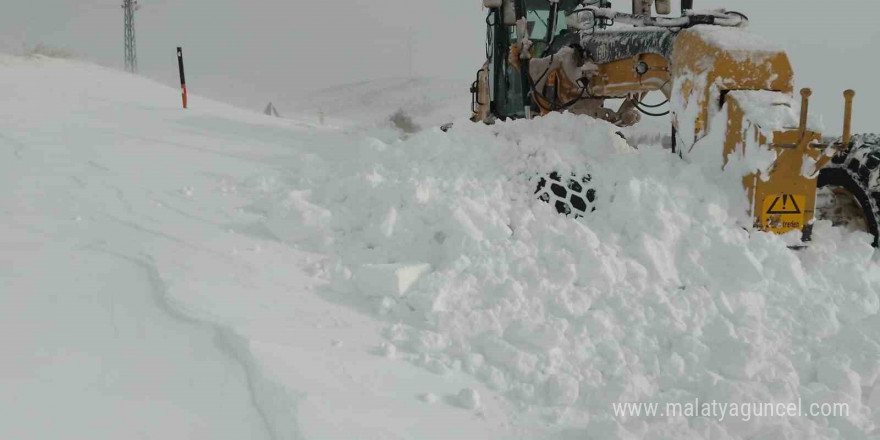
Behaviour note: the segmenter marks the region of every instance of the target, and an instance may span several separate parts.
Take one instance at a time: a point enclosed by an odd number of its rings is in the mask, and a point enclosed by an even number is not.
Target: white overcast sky
[[[271,100],[341,84],[381,78],[407,76],[411,65],[416,76],[461,79],[465,89],[483,57],[484,17],[479,0],[140,0],[141,10],[136,14],[140,73],[173,86],[177,81],[175,46],[184,46],[189,87],[193,92],[254,109]],[[812,86],[817,93],[813,108],[823,113],[829,132],[840,131],[842,90],[852,86],[858,90],[855,122],[857,131],[880,131],[880,116],[871,103],[880,103],[880,91],[877,86],[880,66],[880,0],[695,0],[698,8],[726,7],[746,13],[751,19],[752,31],[775,40],[788,49],[798,76],[798,86]],[[3,0],[0,10],[0,52],[15,53],[38,43],[69,49],[79,57],[113,67],[123,67],[122,19],[121,0]],[[618,8],[627,9],[630,0],[611,0]],[[410,62],[407,40],[411,37],[413,52]],[[470,102],[462,103],[465,114]]]

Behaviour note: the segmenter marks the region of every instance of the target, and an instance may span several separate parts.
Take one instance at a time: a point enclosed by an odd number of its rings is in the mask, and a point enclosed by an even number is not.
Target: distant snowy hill
[[[0,367],[1,438],[547,439],[800,439],[868,439],[880,432],[880,265],[869,236],[817,223],[814,241],[802,252],[787,248],[799,238],[753,232],[740,218],[745,199],[736,177],[680,159],[655,145],[631,149],[609,124],[567,114],[487,126],[467,122],[468,85],[424,80],[363,83],[276,105],[283,118],[273,118],[193,97],[190,111],[179,109],[179,91],[137,77],[73,61],[0,56],[0,156],[0,260],[1,342],[7,353]],[[615,403],[684,403],[696,400],[735,403],[846,403],[848,416],[727,417],[615,415]],[[559,216],[533,195],[538,175],[552,171],[591,176],[597,212],[578,220]],[[405,134],[387,120],[400,109],[423,129]],[[443,134],[436,124],[454,120],[454,130]]]
[[[470,116],[470,83],[466,81],[453,81],[441,79],[421,78],[393,78],[345,85],[285,99],[282,110],[299,118],[317,121],[319,112],[323,112],[328,121],[344,124],[353,122],[364,123],[374,123],[385,122],[392,114],[401,111],[409,116],[416,122],[425,126],[438,125],[461,118]]]

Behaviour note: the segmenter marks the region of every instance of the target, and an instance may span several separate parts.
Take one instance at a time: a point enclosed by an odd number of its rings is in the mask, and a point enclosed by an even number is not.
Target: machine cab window
[[[548,0],[505,0],[509,14],[499,13],[496,23],[498,24],[496,44],[489,44],[495,52],[493,59],[495,63],[492,76],[494,104],[497,113],[506,117],[524,117],[523,93],[520,74],[517,67],[509,62],[510,47],[518,41],[513,13],[514,6],[513,2],[521,2],[528,24],[529,35],[532,42],[531,53],[533,57],[541,57],[556,37],[568,32],[565,16],[580,6],[580,0],[560,0],[557,7]]]
[[[577,8],[581,3],[577,0],[561,0],[554,15],[553,11],[553,4],[547,0],[524,0],[528,25],[529,35],[534,44],[533,46],[534,56],[540,56],[554,37],[567,32],[566,15]],[[511,44],[517,41],[515,26],[509,26],[509,36]]]

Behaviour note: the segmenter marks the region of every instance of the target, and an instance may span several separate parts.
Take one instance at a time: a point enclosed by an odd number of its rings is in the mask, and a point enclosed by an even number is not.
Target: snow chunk
[[[403,296],[420,277],[431,270],[431,266],[427,264],[375,264],[371,265],[365,265],[356,270],[353,276],[356,285],[362,294],[369,296]]]
[[[382,342],[374,351],[374,353],[387,358],[395,358],[397,351],[397,347],[393,343],[387,342]]]
[[[332,238],[327,233],[325,228],[333,216],[331,211],[323,207],[313,204],[309,200],[312,191],[306,190],[304,191],[292,191],[288,193],[286,198],[269,212],[267,217],[266,226],[275,236],[282,240],[292,243],[327,243],[332,242]]]
[[[473,410],[478,409],[482,406],[480,397],[479,393],[475,390],[470,388],[465,388],[460,391],[457,395],[455,399],[457,405],[465,409]]]

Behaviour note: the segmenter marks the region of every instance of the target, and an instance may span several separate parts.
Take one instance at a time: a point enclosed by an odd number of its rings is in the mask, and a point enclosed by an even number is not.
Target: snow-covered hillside
[[[344,134],[318,130],[296,122],[268,118],[192,97],[190,111],[179,110],[179,92],[123,73],[68,61],[1,57],[0,62],[0,151],[3,155],[0,227],[0,300],[5,313],[0,329],[5,362],[0,363],[0,438],[279,438],[491,438],[510,414],[489,398],[484,418],[443,403],[420,403],[420,394],[453,395],[466,388],[481,389],[478,380],[462,374],[441,377],[415,366],[373,354],[383,342],[382,323],[323,297],[327,280],[314,274],[314,266],[328,257],[295,250],[263,234],[263,218],[248,206],[275,193],[273,181],[325,147],[354,142]]]
[[[2,161],[0,301],[7,312],[0,334],[8,359],[0,365],[2,438],[273,438],[278,439],[585,438],[776,438],[865,439],[880,432],[880,266],[870,237],[818,223],[812,245],[797,253],[786,246],[796,239],[748,231],[737,222],[744,195],[729,188],[731,179],[646,144],[634,151],[606,124],[568,114],[487,126],[466,123],[467,100],[452,132],[442,133],[433,121],[452,102],[444,91],[434,104],[422,86],[394,95],[402,104],[424,102],[423,131],[407,135],[382,122],[394,108],[376,110],[384,92],[364,96],[353,90],[314,105],[339,111],[341,123],[319,126],[315,118],[271,119],[193,97],[190,111],[179,110],[179,92],[127,75],[70,61],[0,57],[0,150]],[[614,402],[687,402],[695,399],[738,403],[847,402],[849,417],[646,418],[615,416]],[[597,212],[578,221],[560,216],[533,197],[536,175],[553,170],[591,175],[597,187]]]
[[[278,104],[288,117],[320,123],[322,115],[326,125],[347,126],[386,123],[393,114],[400,112],[410,118],[416,125],[425,127],[441,125],[469,114],[468,105],[470,99],[469,84],[465,82],[424,78],[392,78],[390,79],[369,81],[341,86],[287,98]]]

